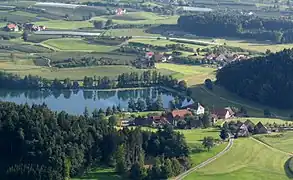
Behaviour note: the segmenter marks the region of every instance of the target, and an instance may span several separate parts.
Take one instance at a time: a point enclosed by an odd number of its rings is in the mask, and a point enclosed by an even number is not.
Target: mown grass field
[[[93,24],[88,21],[74,21],[56,20],[51,20],[47,21],[43,21],[33,22],[37,25],[43,25],[47,27],[49,29],[65,29],[70,30],[82,28],[92,28],[93,26]]]
[[[293,153],[293,132],[291,131],[288,131],[284,132],[270,134],[262,135],[256,135],[256,138],[269,145],[280,150],[290,153]]]
[[[52,39],[44,41],[43,44],[50,46],[58,50],[63,51],[76,51],[101,52],[109,52],[114,50],[118,47],[112,46],[108,46],[95,44],[91,44],[81,39],[75,38],[63,38],[59,39]]]
[[[205,79],[209,78],[214,79],[214,73],[215,69],[210,67],[199,66],[185,65],[174,64],[166,63],[157,63],[156,66],[157,69],[163,69],[170,70],[176,72],[178,72],[172,76],[178,79],[182,79],[186,80],[188,85],[195,85],[203,83]]]
[[[241,47],[241,48],[249,50],[262,52],[264,53],[268,48],[271,52],[275,52],[283,50],[285,48],[292,48],[293,44],[274,44],[267,42],[261,42],[241,40],[236,40],[220,39],[216,39],[216,42],[223,44],[226,43],[227,46]]]
[[[234,141],[234,144],[231,150],[207,166],[196,171],[187,176],[184,180],[277,180],[289,180],[290,178],[286,175],[286,171],[284,166],[286,162],[290,157],[281,153],[277,150],[271,149],[251,139],[247,138],[248,139],[238,139]]]
[[[104,16],[94,17],[90,20],[102,20],[106,21],[108,19],[112,19],[114,23],[121,24],[176,24],[179,17],[180,16],[164,16],[158,15],[154,13],[148,12],[127,12],[126,14],[119,16],[114,15],[112,16]]]

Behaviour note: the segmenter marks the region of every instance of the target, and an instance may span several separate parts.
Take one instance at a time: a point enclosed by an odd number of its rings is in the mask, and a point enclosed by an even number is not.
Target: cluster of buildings
[[[209,60],[213,60],[219,62],[232,62],[238,60],[245,60],[249,58],[249,57],[245,55],[233,54],[209,54],[205,56],[205,59]]]
[[[196,115],[203,115],[205,112],[205,108],[199,103],[195,103],[182,107],[182,109],[178,109],[170,111],[167,111],[161,115],[157,115],[145,117],[140,117],[131,119],[123,120],[122,120],[120,125],[123,126],[135,125],[136,126],[152,126],[157,127],[168,124],[176,126],[178,121],[183,120],[184,120],[186,116],[191,115],[189,116]],[[227,108],[223,108],[215,109],[211,111],[212,119],[212,123],[215,123],[220,120],[226,120],[235,116],[235,114],[230,107],[225,107]]]
[[[249,120],[247,120],[243,123],[240,123],[238,128],[235,134],[235,137],[247,137],[251,134],[265,134],[270,133],[270,130],[266,127],[260,122],[259,122],[255,125],[254,123]]]
[[[5,30],[7,31],[11,31],[16,32],[20,31],[24,29],[24,30],[33,31],[41,31],[46,30],[46,27],[41,25],[39,25],[41,26],[30,23],[28,23],[21,25],[13,23],[9,23],[5,26]]]
[[[173,57],[172,56],[172,55],[165,54],[156,52],[157,53],[153,52],[150,51],[145,53],[145,58],[149,60],[149,59],[154,58],[155,62],[166,62],[171,61]]]
[[[119,16],[120,16],[126,13],[126,9],[119,8],[115,10],[116,15]]]

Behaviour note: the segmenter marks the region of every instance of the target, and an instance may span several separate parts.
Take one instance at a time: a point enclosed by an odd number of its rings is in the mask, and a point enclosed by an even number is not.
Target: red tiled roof
[[[179,116],[181,118],[185,117],[184,116],[188,114],[191,115],[192,113],[186,109],[181,109],[183,110],[173,110],[172,113],[173,118],[174,117]]]
[[[17,27],[17,25],[15,24],[9,24],[8,23],[7,28],[12,29]]]
[[[147,52],[146,55],[151,56],[155,55],[154,54],[154,52]]]

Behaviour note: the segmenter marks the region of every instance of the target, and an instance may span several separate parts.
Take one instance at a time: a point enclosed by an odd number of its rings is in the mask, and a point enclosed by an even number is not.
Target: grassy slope
[[[292,48],[292,44],[271,44],[267,42],[257,42],[242,40],[232,40],[220,39],[215,40],[219,43],[223,44],[225,43],[229,46],[241,47],[241,48],[255,51],[264,52],[268,49],[272,51],[273,52],[280,51],[284,49],[285,48]]]
[[[293,132],[289,131],[281,133],[276,133],[268,135],[257,135],[256,137],[260,139],[263,143],[264,142],[269,145],[276,148],[286,152],[292,153],[293,151]],[[279,137],[275,137],[276,134],[281,134],[283,135]]]
[[[112,46],[98,45],[94,44],[90,44],[87,42],[81,39],[73,38],[63,38],[59,39],[52,39],[44,41],[43,44],[48,45],[60,50],[67,51],[87,51],[104,52],[108,52],[113,50],[117,48],[118,47]]]
[[[173,74],[174,77],[179,79],[183,79],[187,81],[188,85],[193,84],[191,85],[199,84],[203,83],[206,78],[212,78],[213,80],[215,68],[214,70],[214,68],[200,66],[182,65],[175,64],[161,63],[157,63],[156,66],[156,68],[161,69],[165,69],[177,72],[174,76]]]
[[[256,123],[260,122],[265,125],[266,124],[272,124],[276,123],[277,124],[282,124],[280,125],[287,123],[292,124],[292,121],[288,121],[276,118],[260,118],[252,117],[249,117],[245,118],[236,118],[231,120],[237,121],[240,120],[238,121],[244,122],[248,119],[254,123],[254,124],[258,124]]]
[[[197,171],[192,173],[184,179],[187,180],[250,180],[259,180],[263,179],[268,180],[285,180],[289,179],[286,175],[284,167],[285,162],[289,157],[279,152],[279,151],[270,149],[263,145],[256,142],[251,139],[239,139],[235,141],[235,142],[231,150],[227,153],[215,161],[203,168]]]

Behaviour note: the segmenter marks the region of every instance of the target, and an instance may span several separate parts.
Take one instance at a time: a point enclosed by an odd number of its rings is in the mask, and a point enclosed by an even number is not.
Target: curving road
[[[182,180],[187,176],[193,172],[209,164],[215,160],[220,157],[224,154],[230,150],[233,145],[233,140],[235,139],[231,138],[230,137],[229,142],[225,149],[213,157],[207,160],[192,168],[187,171],[186,171],[175,178],[173,179],[176,180]]]

